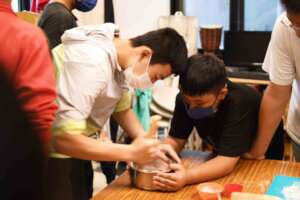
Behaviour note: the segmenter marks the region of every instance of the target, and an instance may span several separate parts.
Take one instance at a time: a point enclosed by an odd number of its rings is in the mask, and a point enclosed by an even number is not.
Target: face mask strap
[[[134,63],[131,68],[132,70],[133,71],[138,61],[138,57]]]
[[[212,106],[212,107],[215,106],[218,107],[218,105],[216,106],[217,102],[218,103],[218,99],[220,95],[220,92],[219,92],[216,97],[215,101]],[[225,88],[227,88],[228,87],[227,82],[224,87]]]
[[[152,56],[152,55],[151,53],[148,61],[147,66],[145,73],[147,73],[149,68]]]
[[[148,72],[148,69],[151,61],[152,55],[153,54],[151,54],[147,63],[147,65],[146,70],[144,74]],[[132,71],[133,71],[139,59],[136,59],[136,60],[132,66]]]

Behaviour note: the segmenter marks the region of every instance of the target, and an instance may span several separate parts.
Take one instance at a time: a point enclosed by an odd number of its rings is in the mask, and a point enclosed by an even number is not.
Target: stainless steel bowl
[[[151,170],[138,168],[137,166],[132,163],[131,164],[129,170],[130,177],[131,181],[131,184],[135,187],[145,190],[157,190],[156,186],[154,185],[153,184],[153,177],[159,172],[171,172],[168,170],[164,171],[160,170]]]

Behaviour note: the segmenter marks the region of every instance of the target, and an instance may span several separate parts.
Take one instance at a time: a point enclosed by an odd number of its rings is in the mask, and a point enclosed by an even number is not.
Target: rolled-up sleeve
[[[128,91],[124,91],[121,98],[118,102],[116,106],[114,111],[115,113],[117,112],[121,112],[127,110],[131,108],[131,104],[132,96],[130,92]]]
[[[273,30],[271,40],[268,47],[263,66],[263,69],[269,73],[270,78],[271,82],[276,84],[285,86],[286,85],[291,85],[295,77],[296,72],[295,71],[295,65],[292,58],[291,39],[291,31],[287,25],[282,22],[283,19],[282,16],[277,21]]]

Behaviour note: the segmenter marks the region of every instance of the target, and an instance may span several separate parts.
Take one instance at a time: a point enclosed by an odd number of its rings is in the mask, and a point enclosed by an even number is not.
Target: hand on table
[[[261,160],[265,159],[265,155],[255,155],[249,151],[249,152],[244,153],[242,157],[242,158],[247,159],[257,160]]]
[[[186,171],[182,165],[183,164],[177,163],[174,163],[170,164],[170,167],[173,172],[167,173],[160,172],[156,174],[153,178],[153,183],[159,190],[164,191],[176,191],[180,189],[186,185]]]

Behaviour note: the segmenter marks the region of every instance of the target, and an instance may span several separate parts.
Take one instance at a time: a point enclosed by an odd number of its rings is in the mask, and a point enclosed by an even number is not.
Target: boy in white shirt
[[[58,103],[59,107],[53,127],[53,151],[49,163],[47,193],[46,199],[65,200],[86,200],[92,197],[92,173],[90,160],[105,161],[131,161],[142,164],[158,159],[168,162],[167,154],[179,162],[180,161],[174,150],[170,146],[142,138],[146,134],[130,107],[130,100],[127,87],[140,88],[150,88],[155,81],[165,78],[173,73],[177,74],[184,70],[187,57],[187,49],[183,38],[175,30],[168,28],[153,31],[131,39],[122,39],[113,37],[118,28],[113,24],[104,24],[100,26],[83,26],[67,30],[62,37],[62,44],[53,49],[53,55],[57,70]],[[100,131],[111,114],[125,131],[133,138],[138,138],[130,145],[106,143],[100,142],[89,137],[93,134]]]
[[[264,94],[261,105],[259,117],[259,126],[256,140],[246,157],[259,159],[263,158],[273,135],[279,123],[287,105],[290,99],[287,124],[287,132],[292,140],[294,154],[297,161],[300,162],[300,0],[281,0],[282,5],[286,8],[286,12],[279,16],[274,27],[271,40],[268,48],[263,66],[263,69],[269,73],[271,82],[268,86]]]

